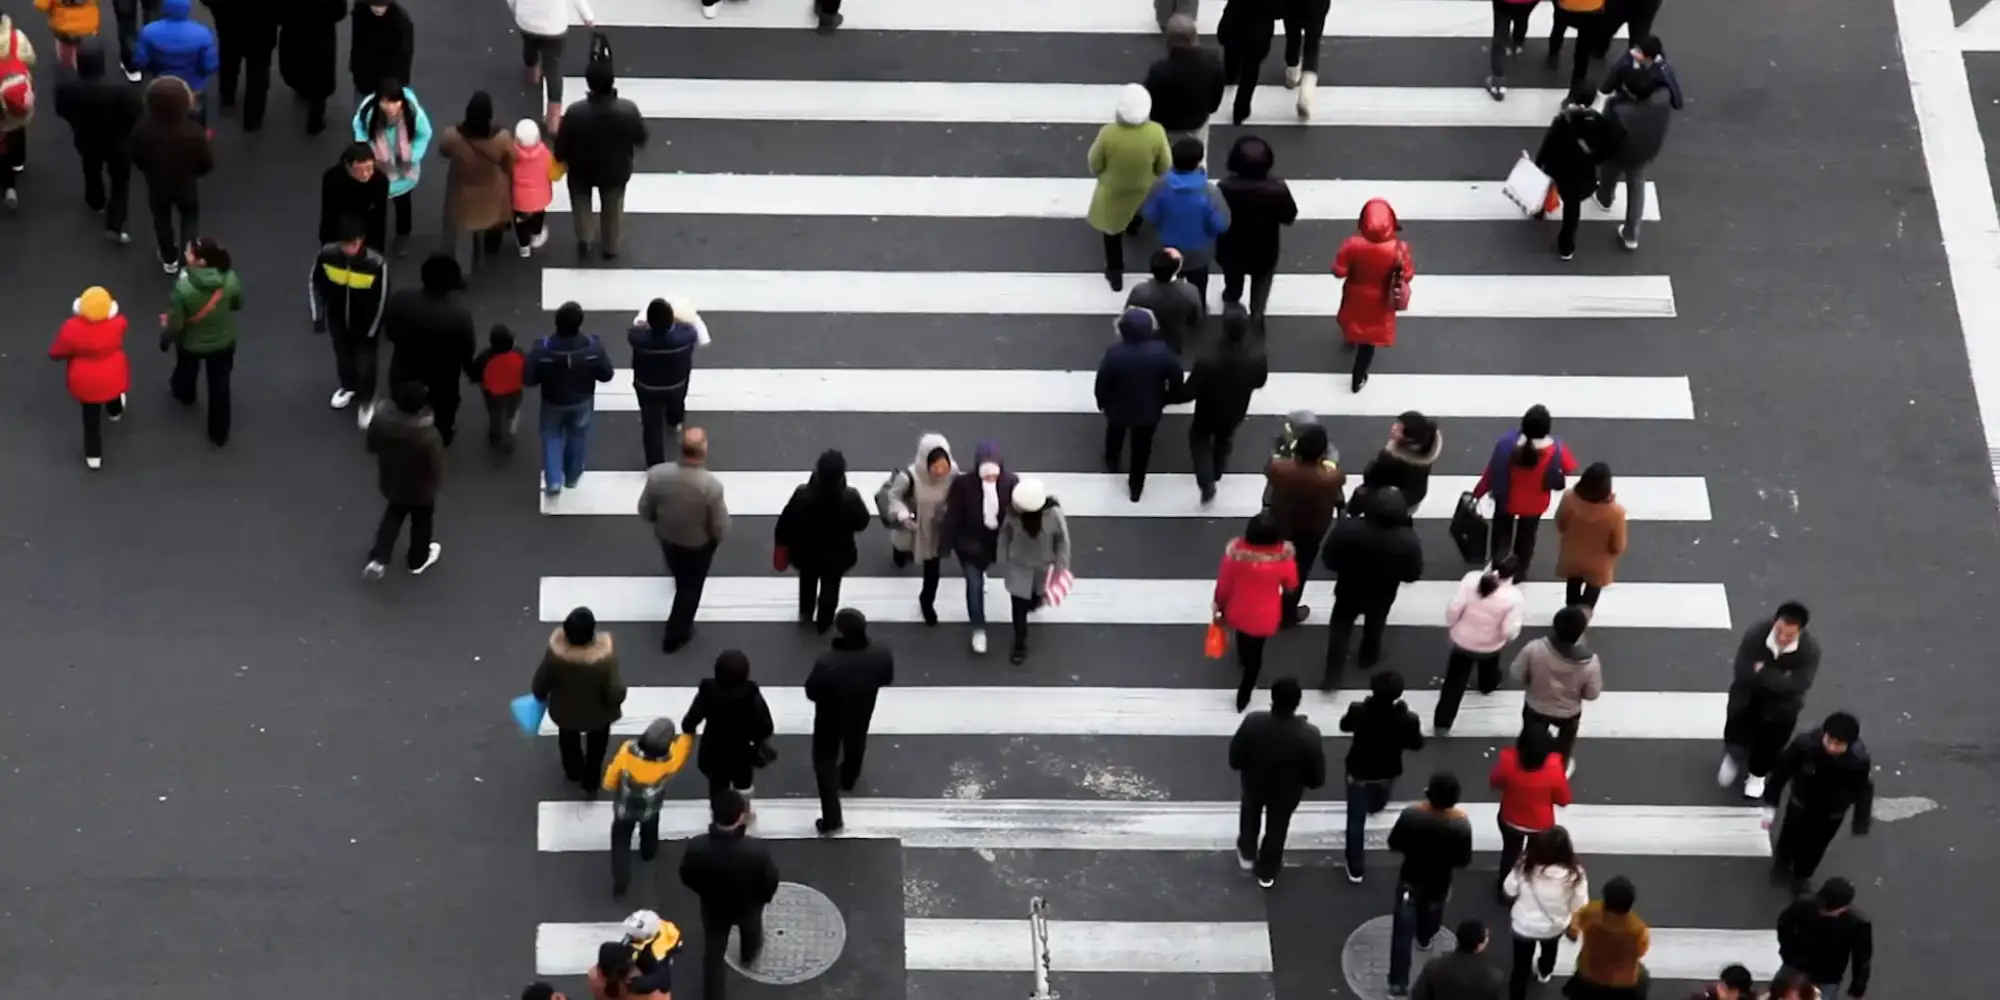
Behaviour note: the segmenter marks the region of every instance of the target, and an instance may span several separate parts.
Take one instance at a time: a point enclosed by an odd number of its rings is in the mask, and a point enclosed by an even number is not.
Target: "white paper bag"
[[[1535,164],[1532,157],[1524,151],[1510,172],[1504,184],[1504,191],[1508,199],[1515,204],[1527,215],[1532,216],[1542,211],[1552,183],[1551,178]]]
[[[671,301],[671,306],[677,321],[684,322],[693,327],[697,334],[697,346],[708,346],[711,342],[710,333],[704,321],[687,299]]]

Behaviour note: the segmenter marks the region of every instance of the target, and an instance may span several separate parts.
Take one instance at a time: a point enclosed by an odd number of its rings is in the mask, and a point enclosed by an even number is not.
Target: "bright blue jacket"
[[[191,0],[163,0],[160,19],[148,24],[139,32],[134,50],[134,68],[153,76],[170,76],[182,79],[197,96],[203,92],[209,79],[219,68],[219,54],[215,34],[209,27],[191,19]]]
[[[1158,180],[1141,208],[1141,216],[1157,230],[1161,244],[1181,252],[1186,270],[1194,270],[1209,266],[1217,239],[1230,225],[1228,208],[1220,193],[1209,181],[1205,171],[1198,168],[1190,171],[1170,171]]]
[[[378,165],[389,179],[389,193],[391,197],[399,197],[412,191],[417,185],[421,176],[421,166],[433,139],[431,122],[412,89],[405,87],[402,92],[407,110],[405,116],[411,127],[411,159],[406,165],[381,162],[381,150],[377,149]],[[367,117],[376,102],[376,96],[370,95],[360,104],[353,119],[354,140],[374,145],[368,130]]]

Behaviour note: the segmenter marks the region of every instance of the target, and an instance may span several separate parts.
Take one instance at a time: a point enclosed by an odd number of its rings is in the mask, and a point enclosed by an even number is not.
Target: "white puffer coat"
[[[595,22],[595,16],[586,0],[510,0],[519,29],[525,34],[547,37],[561,37],[566,34],[571,22],[570,17],[573,12],[580,21]]]

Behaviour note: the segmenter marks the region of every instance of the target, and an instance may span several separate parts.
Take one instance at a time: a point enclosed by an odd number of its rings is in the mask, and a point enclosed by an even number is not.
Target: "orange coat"
[[[1337,317],[1344,339],[1351,344],[1387,347],[1394,345],[1397,315],[1389,293],[1389,274],[1400,262],[1406,282],[1415,272],[1408,245],[1397,237],[1400,226],[1388,201],[1378,198],[1365,203],[1355,233],[1339,249],[1331,269],[1334,276],[1344,279],[1342,301]]]
[[[97,0],[85,0],[81,3],[58,0],[35,0],[34,7],[47,15],[52,33],[72,39],[80,39],[97,35],[100,28],[101,12]]]
[[[1594,587],[1603,588],[1613,583],[1617,563],[1628,543],[1626,510],[1612,496],[1601,503],[1587,502],[1571,492],[1564,495],[1558,506],[1555,519],[1560,538],[1556,575],[1563,579],[1580,578]]]

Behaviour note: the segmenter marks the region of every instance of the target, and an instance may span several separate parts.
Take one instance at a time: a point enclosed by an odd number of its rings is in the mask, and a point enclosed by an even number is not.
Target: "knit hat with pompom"
[[[94,322],[104,321],[117,313],[117,304],[108,290],[100,286],[94,286],[84,291],[73,305],[74,312],[83,319]]]

